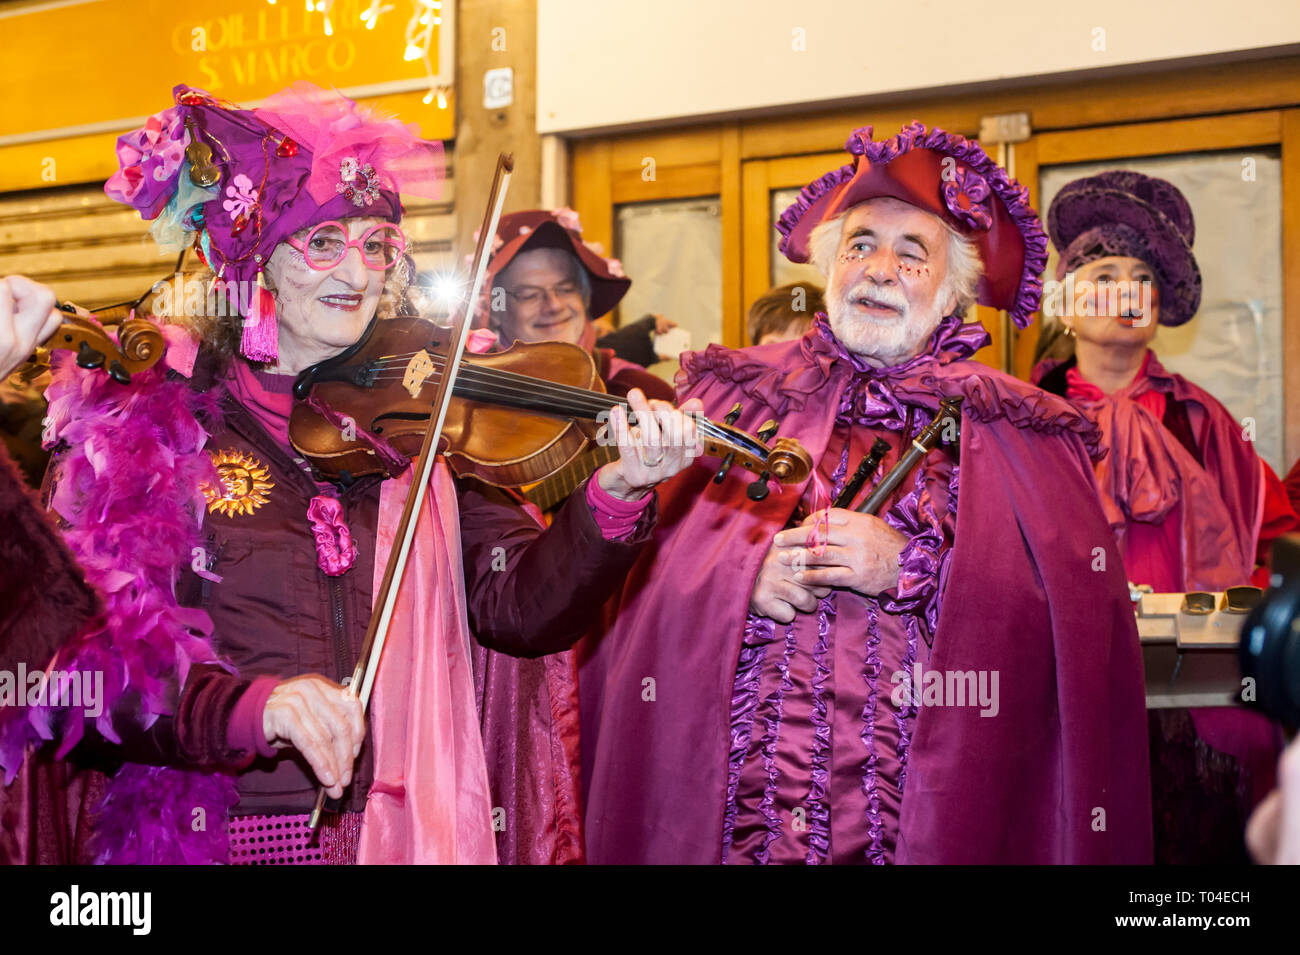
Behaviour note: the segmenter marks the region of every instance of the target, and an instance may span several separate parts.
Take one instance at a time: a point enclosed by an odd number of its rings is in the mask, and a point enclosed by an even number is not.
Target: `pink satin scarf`
[[[1069,399],[1098,426],[1107,455],[1094,466],[1104,512],[1125,554],[1125,566],[1142,564],[1142,555],[1129,555],[1126,538],[1129,521],[1158,526],[1168,519],[1178,521],[1183,580],[1180,589],[1221,590],[1248,580],[1253,564],[1254,542],[1238,540],[1228,508],[1215,481],[1161,422],[1165,396],[1154,391],[1151,379],[1145,374],[1151,352],[1132,385],[1107,396],[1072,369],[1067,374]]]
[[[375,775],[366,803],[357,862],[363,864],[496,864],[489,783],[474,697],[456,492],[445,464],[435,464],[375,682],[369,715],[375,753]],[[409,468],[402,476],[382,483],[374,571],[374,592],[378,594],[413,471]]]

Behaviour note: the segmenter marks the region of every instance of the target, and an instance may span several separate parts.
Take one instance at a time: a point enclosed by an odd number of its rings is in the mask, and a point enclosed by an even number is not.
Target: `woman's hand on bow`
[[[365,724],[360,701],[347,689],[319,674],[308,674],[282,681],[271,692],[263,713],[263,729],[267,742],[278,747],[292,746],[303,755],[330,798],[338,800],[351,780],[355,761],[365,736]]]

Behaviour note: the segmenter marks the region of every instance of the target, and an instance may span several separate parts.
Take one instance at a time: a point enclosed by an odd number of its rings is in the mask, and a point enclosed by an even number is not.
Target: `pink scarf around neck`
[[[495,864],[496,856],[490,791],[474,696],[456,492],[445,464],[435,464],[378,672],[369,711],[375,749],[375,772],[364,815],[358,862],[364,864]],[[382,484],[374,569],[374,593],[378,595],[414,467]]]
[[[1253,564],[1254,541],[1239,539],[1222,493],[1214,480],[1161,421],[1167,396],[1156,390],[1148,371],[1154,362],[1150,350],[1138,374],[1130,385],[1108,396],[1072,369],[1067,373],[1068,397],[1099,429],[1108,454],[1093,466],[1104,512],[1123,549],[1129,522],[1157,525],[1169,519],[1178,521],[1182,571],[1181,589],[1219,590],[1248,581]]]

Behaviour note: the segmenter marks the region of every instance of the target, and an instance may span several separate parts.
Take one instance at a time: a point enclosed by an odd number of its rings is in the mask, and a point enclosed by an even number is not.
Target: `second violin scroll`
[[[146,370],[161,358],[165,350],[165,339],[158,327],[149,320],[132,316],[117,318],[118,335],[116,342],[104,328],[104,317],[97,313],[88,318],[73,311],[70,306],[59,306],[66,315],[59,327],[43,346],[48,350],[67,350],[75,352],[77,365],[89,369],[102,369],[119,384],[129,384],[132,375]]]

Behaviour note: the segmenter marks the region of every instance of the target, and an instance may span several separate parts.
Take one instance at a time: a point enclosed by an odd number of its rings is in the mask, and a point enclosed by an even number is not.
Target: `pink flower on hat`
[[[258,191],[254,188],[251,180],[242,173],[235,176],[231,185],[226,188],[226,195],[231,197],[223,202],[223,207],[233,220],[239,217],[248,215],[258,203]]]
[[[106,182],[105,191],[110,198],[134,206],[147,219],[155,219],[172,195],[175,180],[185,159],[185,148],[190,139],[179,111],[174,107],[150,117],[143,127],[119,137],[117,144],[119,170]]]
[[[973,229],[985,231],[992,227],[992,217],[987,207],[990,190],[985,178],[968,168],[959,168],[953,178],[946,179],[943,185],[943,194],[946,207],[956,216]]]
[[[336,186],[336,192],[342,195],[358,207],[371,205],[378,200],[380,192],[380,177],[371,163],[362,164],[356,157],[348,156],[340,161],[340,181]]]
[[[621,278],[626,277],[620,261],[615,258],[607,258],[605,261],[609,272],[616,277]]]
[[[582,230],[578,214],[575,210],[567,207],[562,207],[558,209],[552,210],[552,214],[560,225],[566,229],[581,234]]]

